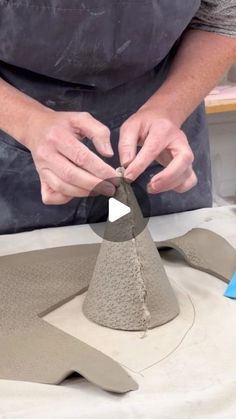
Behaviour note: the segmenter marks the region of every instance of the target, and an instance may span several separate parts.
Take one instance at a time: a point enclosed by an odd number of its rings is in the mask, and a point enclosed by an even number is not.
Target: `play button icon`
[[[132,239],[140,234],[145,228],[148,222],[148,216],[150,213],[150,203],[148,195],[144,187],[142,187],[139,183],[135,182],[131,184],[130,180],[119,176],[118,178],[107,179],[99,183],[91,192],[91,194],[84,207],[85,211],[85,215],[92,230],[103,239],[113,242],[124,242]],[[115,192],[113,196],[103,196],[103,188],[107,186],[107,182],[112,183],[115,187]],[[145,205],[146,214],[144,219],[142,212],[142,206]]]
[[[109,207],[108,218],[109,222],[113,223],[114,222],[126,215],[130,213],[131,211],[130,207],[126,205],[114,198],[110,198],[109,201]]]

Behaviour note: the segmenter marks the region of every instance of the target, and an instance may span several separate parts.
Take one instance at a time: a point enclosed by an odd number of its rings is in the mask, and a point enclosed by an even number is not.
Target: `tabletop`
[[[223,295],[226,284],[211,275],[192,269],[182,260],[173,254],[162,258],[168,276],[191,298],[194,310],[194,320],[176,347],[154,365],[141,374],[133,374],[139,385],[139,390],[123,395],[117,395],[105,392],[80,377],[72,377],[59,386],[53,386],[0,380],[0,419],[91,419],[138,419],[193,419],[197,418],[222,419],[235,419],[236,415],[236,300],[227,299]],[[236,206],[230,206],[193,211],[151,218],[148,225],[153,238],[158,241],[181,235],[195,227],[207,228],[220,234],[236,247]],[[0,255],[22,252],[38,249],[86,243],[100,242],[101,240],[88,225],[46,229],[13,235],[0,235]],[[44,320],[54,323],[64,331],[71,332],[68,328],[76,322],[75,308],[76,299],[66,304]]]

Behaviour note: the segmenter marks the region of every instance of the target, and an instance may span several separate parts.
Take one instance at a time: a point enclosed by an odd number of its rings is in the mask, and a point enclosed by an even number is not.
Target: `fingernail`
[[[110,180],[114,186],[115,185],[117,187],[119,187],[121,183],[121,179],[123,179],[121,177],[117,175],[117,177]]]
[[[147,191],[150,193],[157,193],[158,191],[158,183],[156,182],[154,183],[153,181],[151,184],[150,182],[147,186]]]
[[[132,172],[126,171],[125,170],[124,176],[126,180],[126,181],[131,182],[133,181],[133,177]]]
[[[113,156],[114,154],[114,153],[110,144],[111,143],[104,143],[104,149],[105,153],[109,155],[109,156]]]
[[[105,185],[103,187],[103,193],[107,196],[113,196],[115,193],[115,187],[113,185],[109,184]]]
[[[131,152],[127,152],[123,154],[122,159],[122,166],[125,167],[130,163],[131,157]]]

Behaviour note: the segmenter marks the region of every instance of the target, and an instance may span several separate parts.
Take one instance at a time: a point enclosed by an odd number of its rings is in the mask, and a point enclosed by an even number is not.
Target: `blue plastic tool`
[[[235,272],[228,286],[225,291],[224,296],[232,299],[236,299],[236,272]]]

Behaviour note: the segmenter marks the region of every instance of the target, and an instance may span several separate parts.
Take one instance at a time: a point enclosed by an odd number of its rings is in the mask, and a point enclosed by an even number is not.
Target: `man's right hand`
[[[102,156],[111,157],[113,153],[110,141],[110,132],[107,127],[92,117],[89,113],[81,112],[57,112],[47,109],[32,114],[32,116],[28,122],[24,142],[27,147],[31,152],[41,183],[41,191],[43,203],[52,205],[65,204],[75,197],[87,197],[98,184],[96,192],[103,195],[112,196],[115,192],[115,185],[111,182],[105,181],[99,185],[104,179],[117,178],[117,172],[80,141],[86,137],[92,141],[96,149]]]

